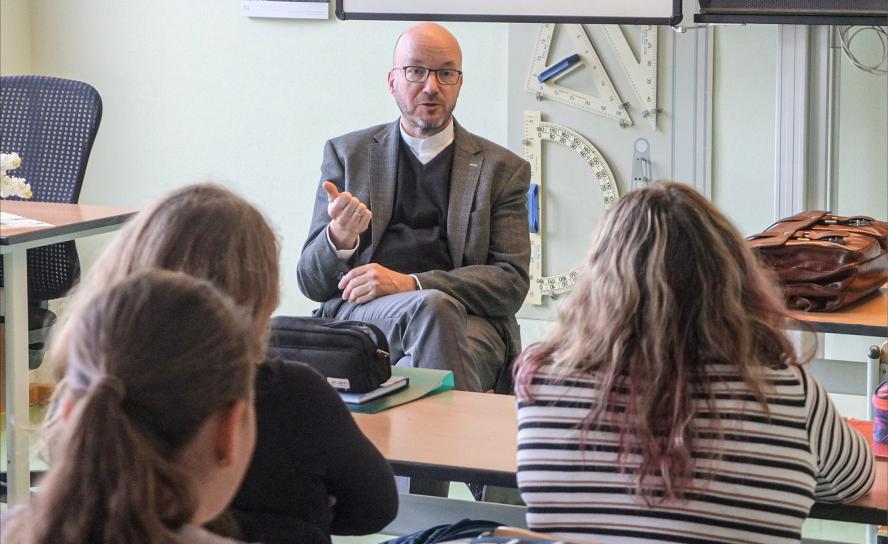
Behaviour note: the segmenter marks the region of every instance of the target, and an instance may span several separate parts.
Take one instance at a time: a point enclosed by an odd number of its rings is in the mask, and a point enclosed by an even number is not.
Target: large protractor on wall
[[[577,276],[577,269],[561,274],[543,276],[543,202],[544,198],[542,168],[542,142],[547,140],[567,147],[579,155],[584,164],[590,169],[592,178],[597,181],[604,208],[610,208],[619,197],[618,187],[611,169],[598,149],[587,139],[572,129],[555,123],[543,122],[539,111],[526,111],[524,118],[524,136],[523,141],[524,155],[531,167],[531,185],[528,194],[528,209],[530,224],[531,258],[530,269],[530,288],[525,302],[541,306],[543,296],[551,296],[567,292],[574,286]]]

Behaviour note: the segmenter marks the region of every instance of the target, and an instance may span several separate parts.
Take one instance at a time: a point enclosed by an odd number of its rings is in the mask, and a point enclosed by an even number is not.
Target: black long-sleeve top
[[[341,399],[319,374],[302,364],[269,360],[261,365],[256,380],[257,444],[250,467],[232,505],[245,539],[270,544],[293,542],[309,544],[329,544],[331,534],[344,535],[370,534],[379,531],[393,519],[397,513],[398,499],[392,471],[385,459],[361,432]],[[336,501],[331,508],[331,497]]]

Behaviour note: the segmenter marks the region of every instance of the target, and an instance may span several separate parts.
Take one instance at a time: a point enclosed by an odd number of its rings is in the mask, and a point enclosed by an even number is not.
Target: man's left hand
[[[342,299],[353,303],[360,304],[366,303],[383,296],[401,292],[412,291],[416,289],[414,281],[411,276],[393,271],[375,263],[371,263],[353,268],[340,280],[338,287],[343,290]]]

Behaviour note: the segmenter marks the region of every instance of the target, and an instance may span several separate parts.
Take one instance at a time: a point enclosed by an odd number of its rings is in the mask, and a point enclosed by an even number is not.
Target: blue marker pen
[[[581,56],[577,53],[576,53],[567,57],[550,67],[546,69],[537,76],[540,83],[543,83],[548,80],[563,72],[581,60]]]

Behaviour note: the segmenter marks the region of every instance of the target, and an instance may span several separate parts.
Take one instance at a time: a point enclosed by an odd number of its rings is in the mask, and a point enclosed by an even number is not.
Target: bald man
[[[463,81],[461,48],[452,34],[439,25],[424,23],[411,28],[398,38],[387,84],[401,113],[397,121],[336,137],[326,143],[311,227],[298,264],[298,282],[303,294],[322,304],[315,315],[370,322],[380,327],[388,337],[393,364],[453,370],[457,390],[484,391],[494,386],[509,363],[521,348],[515,313],[527,295],[530,248],[525,204],[530,172],[528,163],[504,148],[466,131],[452,116]]]

